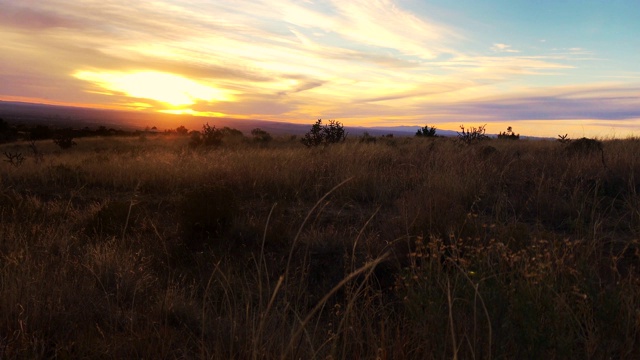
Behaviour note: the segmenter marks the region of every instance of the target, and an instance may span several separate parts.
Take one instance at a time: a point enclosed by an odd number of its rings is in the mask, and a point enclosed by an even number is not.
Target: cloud
[[[624,87],[610,85],[570,88],[551,88],[539,89],[534,93],[523,93],[518,95],[496,96],[481,100],[464,101],[448,106],[435,106],[424,107],[425,112],[446,113],[452,116],[470,115],[480,119],[496,121],[545,120],[574,120],[587,119],[607,121],[612,120],[627,120],[640,119],[640,86],[632,87]]]
[[[491,48],[492,51],[500,53],[504,52],[509,53],[519,53],[520,51],[513,49],[511,49],[511,45],[504,44],[500,43],[495,43]]]
[[[510,44],[497,41],[487,48],[486,42],[475,39],[482,49],[476,52],[465,48],[473,39],[463,38],[461,29],[406,9],[411,2],[387,0],[320,1],[270,0],[201,1],[197,0],[138,2],[119,0],[86,0],[79,2],[60,0],[0,0],[0,54],[0,97],[18,96],[118,106],[146,101],[119,93],[107,95],[95,84],[71,77],[76,72],[111,73],[161,72],[192,80],[234,94],[235,102],[198,101],[181,109],[238,116],[288,120],[312,119],[318,116],[363,122],[417,121],[425,116],[440,121],[463,119],[522,121],[530,119],[577,119],[586,117],[611,121],[626,121],[638,115],[637,88],[628,86],[639,74],[616,73],[628,85],[586,86],[571,89],[539,86],[543,83],[564,83],[575,81],[572,75],[579,74],[581,83],[593,80],[580,73],[584,61],[597,61],[586,48],[573,47],[522,54]],[[163,103],[151,101],[151,109],[162,109]],[[537,84],[537,91],[525,92],[521,89]]]

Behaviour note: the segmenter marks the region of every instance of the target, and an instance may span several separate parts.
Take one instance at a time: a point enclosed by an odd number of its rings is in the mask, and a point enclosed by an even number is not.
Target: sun
[[[232,96],[229,92],[180,76],[168,73],[151,71],[143,71],[126,73],[122,72],[104,72],[78,71],[72,75],[77,78],[94,84],[109,91],[123,93],[131,97],[149,99],[165,103],[171,106],[177,107],[191,105],[198,101],[230,101]]]

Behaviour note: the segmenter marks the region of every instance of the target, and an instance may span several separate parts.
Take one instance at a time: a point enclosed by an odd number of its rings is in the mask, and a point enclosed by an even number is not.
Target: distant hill
[[[199,117],[188,115],[182,115],[88,108],[17,102],[0,101],[0,117],[11,123],[40,124],[56,127],[76,127],[74,128],[103,126],[127,130],[134,130],[155,127],[159,130],[172,129],[182,125],[191,130],[199,130],[203,124],[207,122],[218,127],[228,126],[239,130],[247,134],[253,129],[258,127],[275,135],[291,134],[296,135],[301,135],[307,132],[315,119],[311,119],[308,124],[299,124],[284,122],[230,118],[206,117]],[[365,132],[375,136],[391,134],[395,136],[413,136],[419,127],[415,126],[366,127],[350,126],[344,125],[347,132],[353,136],[360,136]],[[445,136],[454,136],[457,132],[438,129],[438,134]]]

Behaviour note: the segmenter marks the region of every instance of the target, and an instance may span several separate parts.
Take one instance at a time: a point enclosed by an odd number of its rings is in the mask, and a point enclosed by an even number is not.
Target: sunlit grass
[[[465,147],[450,139],[380,139],[375,145],[351,141],[323,148],[306,148],[297,141],[282,138],[266,146],[249,142],[226,144],[215,150],[191,149],[185,136],[149,136],[145,138],[76,139],[78,145],[62,152],[50,140],[35,143],[44,156],[37,162],[27,143],[4,144],[1,151],[22,152],[27,158],[20,167],[1,162],[0,225],[0,357],[5,358],[343,358],[629,358],[640,356],[638,343],[640,200],[640,163],[635,159],[640,143],[633,139],[604,142],[605,167],[599,154],[568,154],[561,143],[546,141],[495,141]]]

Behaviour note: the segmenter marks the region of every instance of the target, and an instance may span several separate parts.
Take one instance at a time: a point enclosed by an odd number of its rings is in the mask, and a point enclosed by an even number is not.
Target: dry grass
[[[27,158],[20,167],[0,163],[0,358],[239,358],[370,359],[437,358],[640,358],[640,288],[639,277],[640,243],[640,163],[635,159],[640,147],[638,139],[604,141],[604,166],[599,152],[566,151],[567,145],[548,141],[490,141],[466,147],[448,139],[395,139],[368,144],[351,141],[324,148],[307,149],[295,140],[279,139],[268,144],[234,143],[211,151],[189,150],[187,138],[157,136],[144,139],[126,138],[80,139],[76,147],[62,152],[51,142],[36,143],[44,158],[36,161],[27,143],[2,145],[1,151],[22,152]]]

